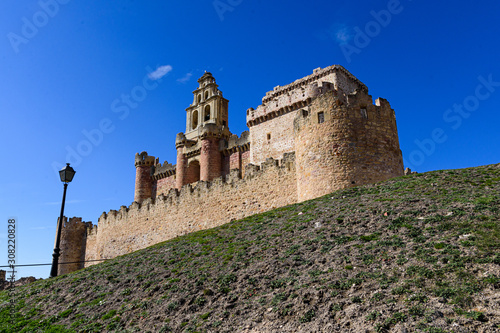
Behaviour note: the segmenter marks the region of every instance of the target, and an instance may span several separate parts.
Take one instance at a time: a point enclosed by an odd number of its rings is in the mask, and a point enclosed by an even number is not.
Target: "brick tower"
[[[155,156],[148,156],[147,152],[141,152],[140,154],[136,152],[135,159],[136,175],[135,188],[134,201],[141,203],[146,199],[151,198],[153,193],[153,188],[152,169],[156,163]]]
[[[205,72],[203,76],[198,80],[199,85],[197,89],[193,91],[194,97],[193,102],[186,110],[186,132],[178,134],[176,140],[177,157],[176,174],[176,186],[179,190],[183,185],[199,181],[210,181],[222,175],[222,161],[221,150],[225,148],[228,140],[231,135],[228,126],[228,100],[223,97],[214,78],[211,73]]]

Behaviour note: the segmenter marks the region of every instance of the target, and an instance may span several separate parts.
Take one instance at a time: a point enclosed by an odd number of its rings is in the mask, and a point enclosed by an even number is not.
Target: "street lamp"
[[[50,277],[56,277],[58,273],[58,262],[60,254],[60,248],[59,250],[60,242],[61,232],[63,220],[64,209],[66,193],[67,187],[69,182],[71,182],[76,172],[70,165],[68,162],[67,164],[63,169],[59,171],[61,181],[64,183],[64,189],[62,202],[60,216],[58,223],[56,239],[55,248],[54,248],[52,265],[51,268]]]

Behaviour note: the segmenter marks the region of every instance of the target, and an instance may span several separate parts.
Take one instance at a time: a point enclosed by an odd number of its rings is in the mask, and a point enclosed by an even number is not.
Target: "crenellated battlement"
[[[158,163],[154,166],[155,168],[152,178],[153,180],[157,180],[175,175],[176,171],[176,167],[175,163],[174,166],[166,161],[164,161],[163,165],[160,163]]]
[[[154,156],[149,156],[147,152],[144,151],[140,153],[136,153],[135,158],[135,165],[136,167],[143,166],[152,166],[155,164],[156,160]]]
[[[313,98],[334,90],[341,94],[351,94],[358,91],[368,92],[368,88],[360,81],[340,65],[334,65],[323,69],[318,68],[310,75],[285,86],[276,86],[273,91],[268,91],[262,100],[262,104],[255,109],[251,108],[247,110],[247,126],[251,127],[287,113],[307,107]]]
[[[135,202],[128,206],[121,206],[119,210],[112,210],[99,216],[98,229],[94,227],[87,236],[86,260],[110,258],[127,253],[191,232],[221,225],[230,221],[297,202],[295,164],[295,157],[293,153],[284,155],[280,160],[269,159],[260,165],[246,165],[244,176],[239,168],[231,170],[226,176],[217,178],[210,182],[198,181],[196,185],[186,184],[180,190],[172,188],[166,193],[145,200],[141,203]]]
[[[313,70],[313,74],[297,80],[287,85],[275,87],[272,91],[268,91],[262,101],[263,105],[267,103],[271,100],[284,94],[288,94],[292,91],[298,88],[302,88],[310,84],[321,80],[333,83],[335,83],[335,89],[343,90],[347,93],[354,92],[353,85],[361,90],[369,91],[367,87],[353,75],[342,66],[338,65],[333,65],[325,68],[317,68]],[[341,73],[344,80],[348,81],[352,84],[346,84],[347,82],[342,83],[340,82],[334,82],[337,81],[330,76],[335,73]]]
[[[166,194],[161,194],[155,198],[149,198],[140,203],[134,201],[130,206],[121,206],[119,210],[111,210],[107,213],[104,211],[97,221],[99,226],[111,223],[115,221],[127,220],[131,214],[134,216],[137,211],[146,210],[150,210],[151,206],[155,206],[161,204],[181,204],[185,201],[192,201],[193,198],[205,197],[210,196],[213,191],[225,192],[226,187],[240,186],[239,183],[250,182],[256,182],[258,177],[264,177],[266,172],[278,173],[295,172],[295,153],[289,153],[284,155],[282,159],[277,160],[269,158],[259,166],[251,164],[245,166],[247,171],[243,177],[239,169],[232,169],[227,176],[217,178],[210,182],[202,181],[198,181],[195,186],[188,184],[184,185],[180,190],[173,188]],[[92,229],[92,233],[96,234],[97,230]]]
[[[229,156],[237,152],[241,152],[239,153],[245,152],[250,150],[250,134],[248,131],[244,131],[239,138],[237,135],[232,135],[229,139],[228,141],[227,148],[223,149],[223,153],[225,156]]]

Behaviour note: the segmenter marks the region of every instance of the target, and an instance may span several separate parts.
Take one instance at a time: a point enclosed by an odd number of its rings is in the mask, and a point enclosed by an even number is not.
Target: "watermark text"
[[[34,13],[31,17],[21,17],[22,25],[19,33],[9,32],[7,36],[11,46],[15,53],[20,53],[20,45],[26,45],[31,40],[37,36],[40,30],[48,24],[51,18],[53,18],[59,13],[61,6],[67,4],[72,0],[40,0],[38,3],[40,9]]]

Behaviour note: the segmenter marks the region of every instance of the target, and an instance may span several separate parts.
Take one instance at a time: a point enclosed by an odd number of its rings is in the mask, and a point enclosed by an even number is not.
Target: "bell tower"
[[[202,126],[208,123],[214,124],[222,130],[228,127],[228,100],[222,97],[222,93],[218,88],[214,77],[209,72],[205,72],[203,76],[198,81],[199,87],[193,91],[194,97],[193,102],[190,107],[187,108],[186,130],[185,135],[188,140],[197,138]]]
[[[231,134],[228,127],[228,100],[224,98],[216,83],[215,79],[210,72],[205,72],[202,77],[198,79],[198,88],[193,91],[193,102],[186,110],[186,129],[185,133],[179,133],[176,140],[177,156],[177,168],[176,172],[177,176],[176,187],[180,189],[183,185],[195,182],[199,180],[206,181],[210,181],[222,175],[222,165],[223,159],[221,155],[221,151]]]

